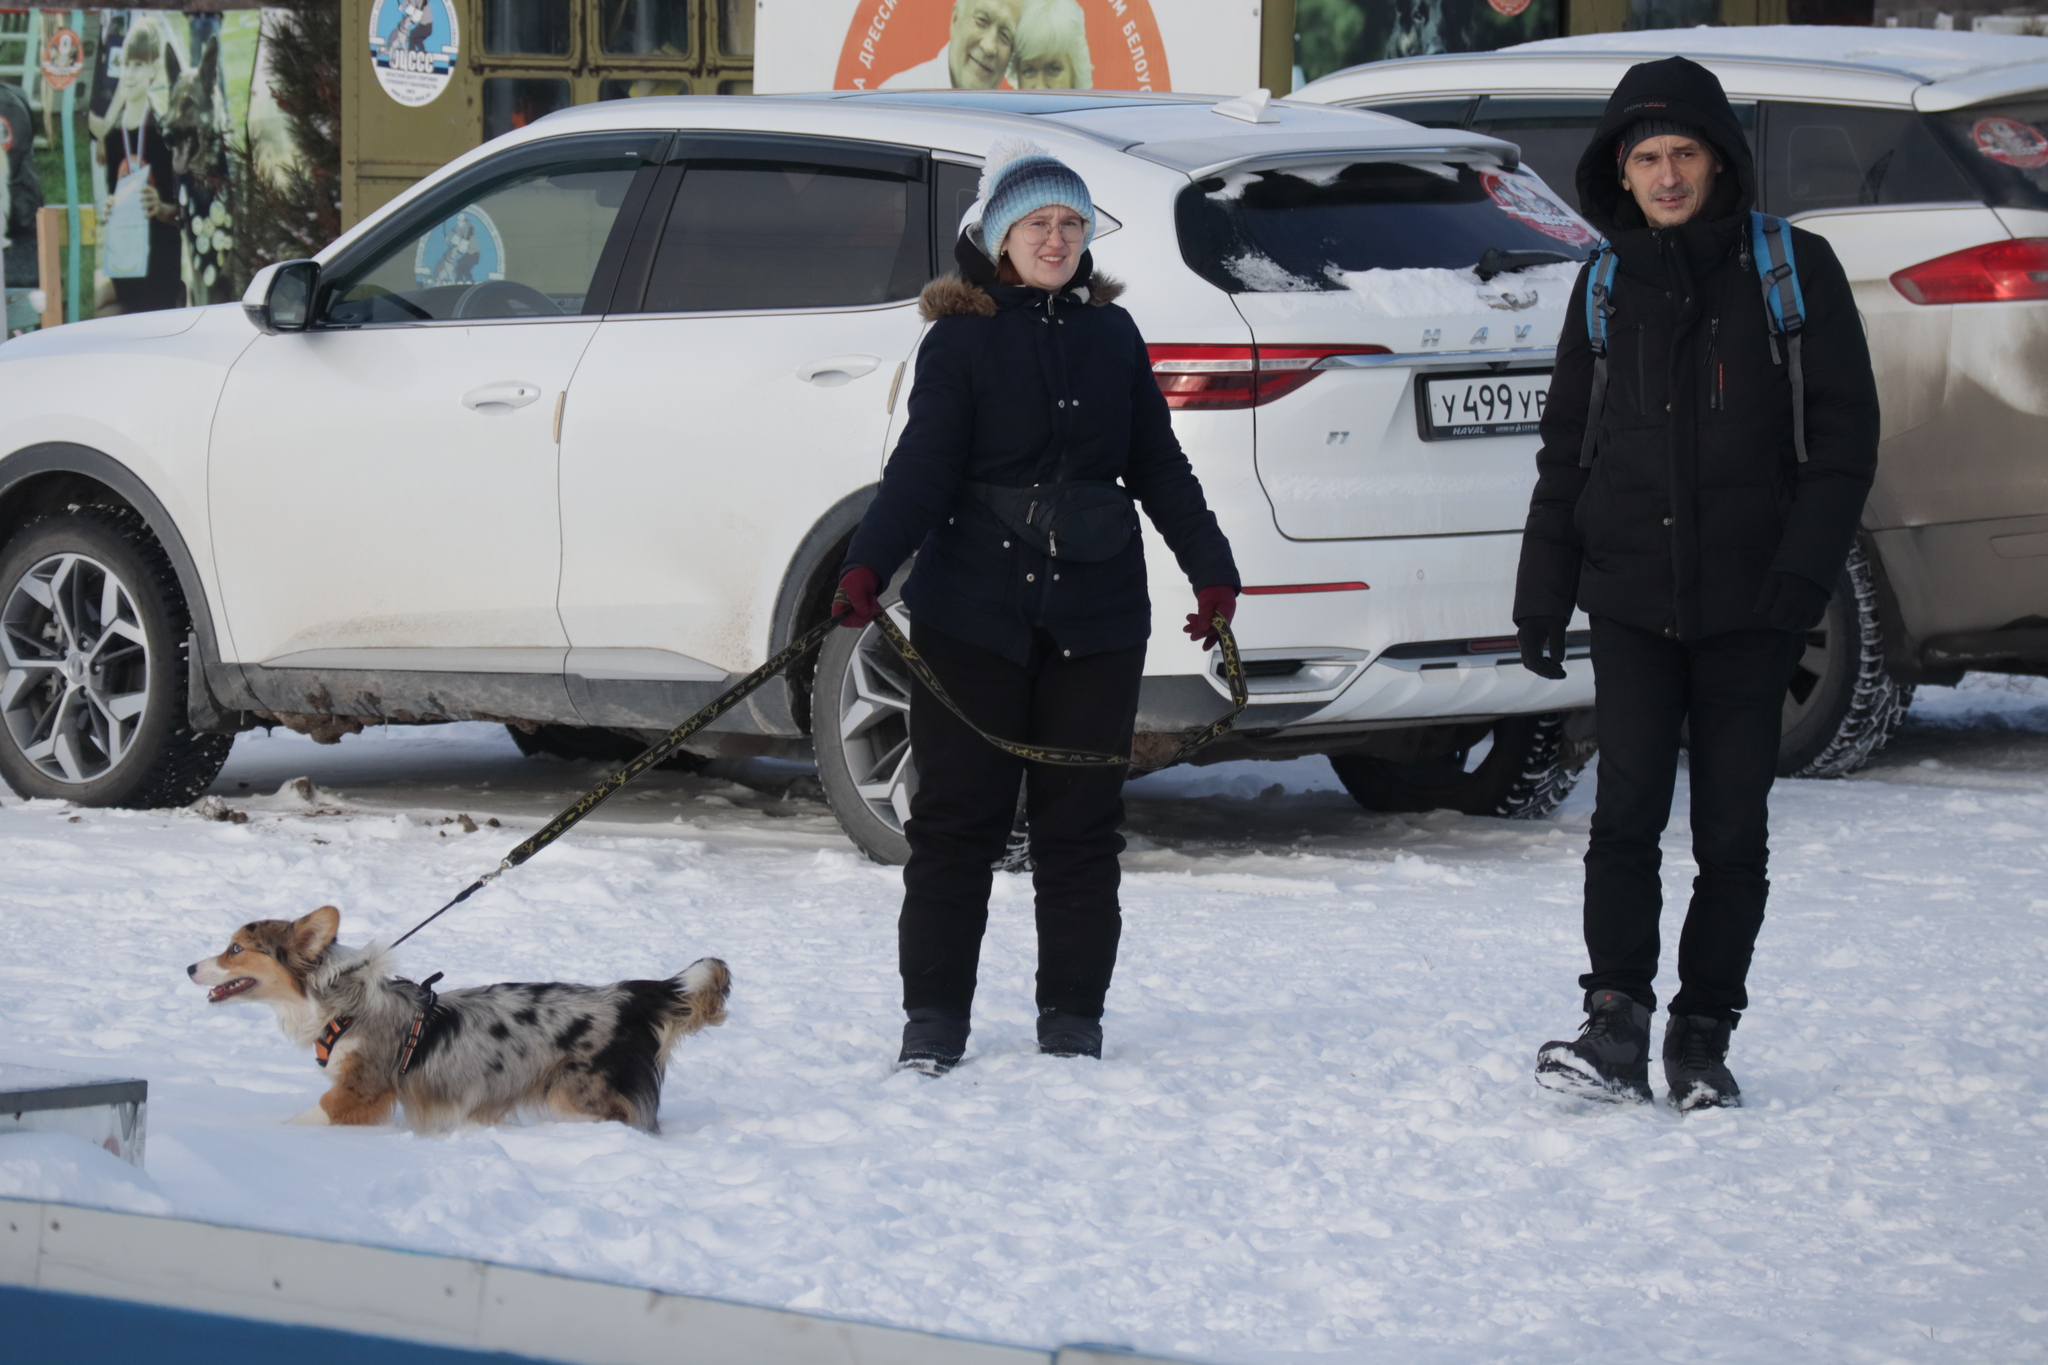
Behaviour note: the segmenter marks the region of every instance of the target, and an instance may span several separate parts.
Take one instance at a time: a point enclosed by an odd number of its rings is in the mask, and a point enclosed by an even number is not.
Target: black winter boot
[[[1734,1024],[1713,1016],[1681,1015],[1669,1014],[1661,1053],[1672,1104],[1682,1112],[1713,1107],[1741,1107],[1740,1089],[1725,1063]]]
[[[1604,990],[1590,993],[1586,999],[1587,1020],[1576,1040],[1547,1042],[1539,1051],[1535,1078],[1544,1087],[1579,1097],[1611,1102],[1648,1102],[1653,1098],[1648,1079],[1650,1010],[1620,991]]]
[[[920,1008],[907,1011],[901,1051],[895,1067],[900,1070],[909,1069],[934,1077],[945,1074],[961,1062],[970,1029],[970,1022],[967,1016],[940,1009]]]
[[[1084,1056],[1100,1059],[1102,1034],[1101,1021],[1052,1008],[1042,1009],[1036,1021],[1040,1054],[1067,1057]]]

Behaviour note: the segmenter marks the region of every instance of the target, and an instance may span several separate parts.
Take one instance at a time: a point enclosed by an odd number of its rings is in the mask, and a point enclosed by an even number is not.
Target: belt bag
[[[964,486],[971,496],[989,508],[1005,527],[1035,548],[1052,557],[1082,563],[1102,562],[1122,552],[1137,529],[1134,505],[1128,492],[1113,482],[1095,480],[1075,480],[1018,488],[970,482]]]

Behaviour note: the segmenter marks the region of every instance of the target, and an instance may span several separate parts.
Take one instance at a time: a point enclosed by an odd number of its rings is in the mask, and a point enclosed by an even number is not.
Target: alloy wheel
[[[847,765],[859,795],[873,815],[899,834],[908,818],[917,780],[908,727],[912,682],[899,657],[879,630],[871,625],[862,630],[840,684],[836,718]],[[908,633],[908,614],[899,603],[888,608],[892,620]]]
[[[126,757],[146,716],[152,658],[133,590],[100,560],[68,551],[39,560],[8,587],[0,615],[0,722],[23,755],[45,776],[62,783],[82,785],[104,776]]]

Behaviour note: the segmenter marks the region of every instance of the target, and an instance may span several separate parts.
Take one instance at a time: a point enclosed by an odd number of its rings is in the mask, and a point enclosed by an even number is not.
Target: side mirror
[[[305,331],[310,325],[319,270],[318,263],[308,258],[267,265],[254,276],[242,300],[245,315],[258,330],[266,334]]]

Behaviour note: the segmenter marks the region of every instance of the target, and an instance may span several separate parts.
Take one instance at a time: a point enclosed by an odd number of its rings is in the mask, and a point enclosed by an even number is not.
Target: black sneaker
[[[970,1027],[969,1017],[944,1010],[922,1008],[908,1010],[901,1050],[896,1066],[898,1070],[914,1070],[929,1076],[942,1076],[962,1061]]]
[[[1710,1016],[1682,1015],[1669,1014],[1662,1050],[1664,1068],[1672,1104],[1682,1112],[1715,1107],[1741,1107],[1740,1089],[1725,1063],[1734,1024],[1730,1021]]]
[[[1052,1008],[1042,1009],[1036,1022],[1040,1054],[1067,1057],[1083,1056],[1100,1059],[1103,1031],[1099,1018],[1089,1018]]]
[[[1620,991],[1604,990],[1590,993],[1586,1001],[1588,1018],[1576,1040],[1547,1042],[1539,1051],[1535,1078],[1543,1087],[1580,1097],[1610,1102],[1649,1102],[1652,1098],[1648,1077],[1650,1010]]]

